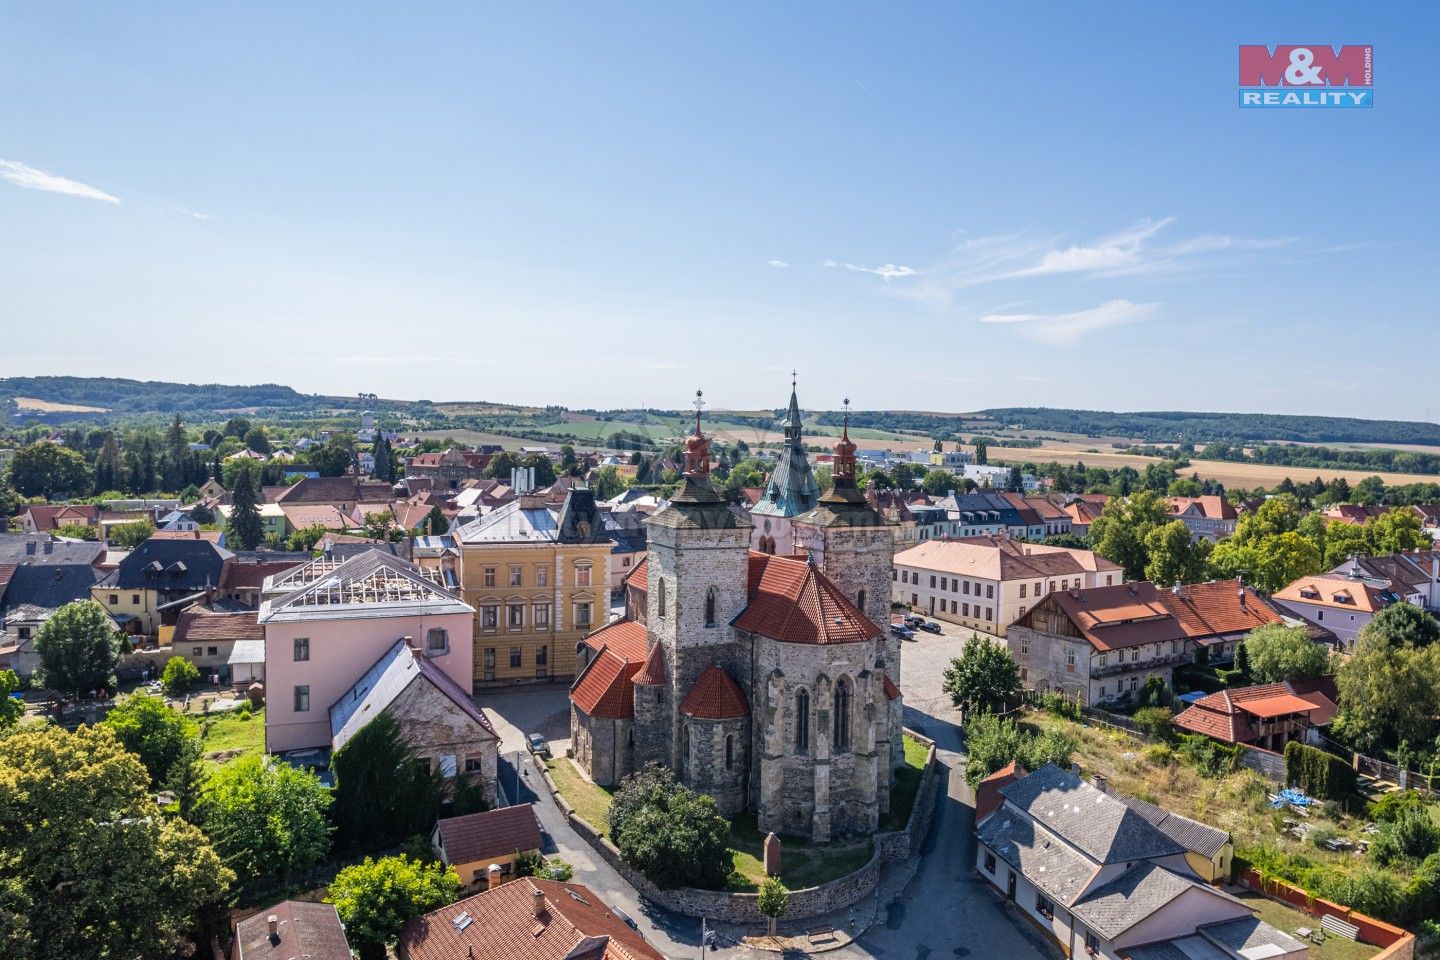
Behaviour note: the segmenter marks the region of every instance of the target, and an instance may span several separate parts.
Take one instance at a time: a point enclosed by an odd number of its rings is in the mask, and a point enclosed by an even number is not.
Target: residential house
[[[538,854],[542,845],[541,832],[533,805],[525,803],[517,803],[510,806],[459,816],[440,819],[432,830],[431,843],[439,860],[457,872],[465,889],[487,884],[489,866],[497,865],[502,875],[513,874],[515,860],[520,856]]]
[[[1328,520],[1346,524],[1360,526],[1396,508],[1382,505],[1342,504],[1334,504],[1324,510],[1321,515]]]
[[[928,540],[896,555],[892,572],[893,600],[936,618],[1003,637],[1009,625],[1049,593],[1124,583],[1123,568],[1089,550],[1047,546],[1021,541],[1004,534],[956,539]]]
[[[237,924],[230,954],[231,960],[295,960],[302,957],[306,960],[352,960],[350,946],[334,904],[287,900],[242,920]]]
[[[1032,512],[1043,527],[1043,537],[1073,533],[1072,516],[1060,505],[1043,496],[1023,496],[1019,494],[1003,494],[1017,508],[1022,506]]]
[[[40,534],[53,532],[65,526],[82,526],[94,529],[99,534],[101,507],[91,504],[61,504],[39,505],[26,505],[17,519],[22,532],[28,534]]]
[[[1253,960],[1257,957],[1300,960],[1308,956],[1306,945],[1257,918],[1247,903],[1205,882],[1189,865],[1186,848],[1119,799],[1052,764],[1047,765],[1000,788],[1003,804],[977,824],[976,872],[1067,957],[1085,955],[1106,960]]]
[[[266,578],[295,568],[311,559],[310,554],[253,554],[233,556],[224,561],[218,586],[220,596],[239,603],[251,609],[258,609],[261,601],[261,591]]]
[[[418,759],[447,781],[461,776],[481,786],[487,807],[496,804],[499,736],[472,699],[468,685],[462,688],[441,666],[434,662],[414,639],[407,636],[396,641],[330,708],[330,749],[337,752],[374,718],[383,714],[392,718]]]
[[[1301,578],[1276,592],[1272,598],[1282,608],[1334,634],[1346,649],[1352,649],[1359,633],[1379,610],[1393,603],[1409,603],[1432,612],[1440,610],[1440,550],[1419,550],[1391,555],[1352,557],[1326,573]]]
[[[265,580],[258,620],[265,630],[265,669],[267,690],[266,747],[271,752],[331,746],[332,731],[327,711],[403,637],[417,638],[426,656],[464,690],[471,689],[473,665],[472,645],[474,609],[444,589],[416,565],[381,551],[371,550],[347,560],[318,559]]]
[[[1234,534],[1239,515],[1235,507],[1222,496],[1208,495],[1199,497],[1170,497],[1169,517],[1183,521],[1195,540],[1206,539],[1214,542]]]
[[[1030,501],[1040,502],[1038,498],[1028,498],[1019,494],[992,492],[957,494],[952,491],[948,496],[938,501],[937,505],[945,507],[954,526],[953,536],[970,537],[1007,533],[1012,536],[1038,541],[1048,535],[1047,526],[1058,526],[1062,522],[1050,515],[1054,507],[1046,502],[1046,516],[1042,516]]]
[[[311,503],[290,504],[283,502],[278,505],[283,516],[286,529],[294,531],[306,530],[317,527],[326,530],[340,532],[360,526],[350,514],[331,504]]]
[[[92,588],[104,573],[93,564],[83,563],[0,564],[0,669],[10,669],[23,678],[29,678],[40,665],[40,657],[33,644],[36,633],[57,610],[68,603],[90,598]]]
[[[456,528],[451,535],[459,548],[461,589],[467,603],[479,610],[474,629],[475,680],[480,683],[565,679],[575,676],[577,652],[585,634],[604,621],[608,602],[612,545],[590,489],[572,488],[562,505],[547,505],[542,496],[526,494]]]
[[[1139,798],[1111,792],[1111,794],[1183,848],[1188,866],[1206,883],[1218,885],[1229,880],[1234,857],[1234,847],[1230,835],[1224,831],[1184,816],[1173,813]],[[1096,774],[1092,779],[1095,787],[1103,792],[1108,790],[1106,779]]]
[[[866,501],[894,530],[894,549],[898,553],[919,542],[920,531],[915,509],[924,506],[931,506],[929,498],[922,493],[911,493],[895,490],[881,490],[872,485],[866,489]],[[933,515],[927,515],[927,539],[933,532],[937,518]],[[949,520],[948,512],[944,512],[947,535],[955,532]]]
[[[217,674],[222,682],[232,682],[232,654],[237,643],[263,641],[265,632],[258,622],[256,610],[235,610],[235,601],[213,600],[209,603],[198,601],[190,604],[179,614],[170,642],[175,655],[184,657],[198,668],[203,676]]]
[[[642,511],[601,511],[599,516],[605,535],[612,543],[609,581],[610,591],[613,596],[622,593],[624,579],[647,555],[648,536],[644,522],[646,515]]]
[[[582,884],[525,877],[470,896],[446,907],[410,920],[403,928],[395,951],[399,960],[665,960],[664,956],[610,909],[594,891]]]
[[[1244,744],[1279,753],[1290,740],[1298,740],[1316,745],[1320,743],[1316,729],[1329,723],[1338,712],[1338,697],[1332,677],[1293,681],[1225,689],[1198,699],[1173,719],[1177,729],[1208,736],[1229,745]]]
[[[409,458],[406,462],[405,472],[407,477],[427,478],[451,490],[459,490],[466,480],[480,480],[493,455],[451,448],[438,452],[420,453]]]
[[[140,544],[122,560],[114,571],[93,586],[92,596],[128,635],[158,638],[164,615],[161,608],[188,599],[198,599],[207,589],[218,585],[225,560],[233,556],[231,552],[207,540],[151,538]]]
[[[1070,532],[1080,537],[1089,537],[1090,527],[1103,511],[1108,495],[1096,495],[1072,500],[1064,504],[1063,509],[1070,518]]]
[[[151,534],[151,538],[159,540],[167,539],[176,540],[204,540],[223,547],[225,543],[225,535],[223,530],[207,530],[193,529],[191,530],[156,530]]]
[[[1197,649],[1203,647],[1210,662],[1232,660],[1235,645],[1251,630],[1262,625],[1287,622],[1282,613],[1252,589],[1232,579],[1164,589],[1145,581],[1051,592],[1009,626],[1006,640],[1019,667],[1025,689],[1058,690],[1089,704],[1132,695],[1154,676],[1170,684],[1175,666],[1195,661]]]
[[[328,504],[347,514],[358,503],[389,503],[393,498],[392,486],[386,482],[363,481],[352,475],[337,477],[327,477],[305,478],[291,485],[273,491],[274,501],[285,506],[293,506],[301,504]],[[267,495],[271,493],[271,488],[266,488]]]
[[[28,565],[62,564],[69,565],[100,565],[107,548],[99,542],[58,539],[48,534],[16,534],[0,533],[0,564],[8,563]]]

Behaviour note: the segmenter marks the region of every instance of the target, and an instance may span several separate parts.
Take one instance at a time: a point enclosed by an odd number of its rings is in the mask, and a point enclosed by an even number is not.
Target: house
[[[1084,955],[1108,960],[1253,960],[1257,957],[1298,960],[1309,956],[1305,945],[1256,917],[1248,904],[1211,885],[1191,869],[1185,847],[1119,799],[1053,764],[1049,764],[1000,788],[1003,804],[977,825],[976,872],[1066,956]]]
[[[101,510],[99,506],[91,504],[70,504],[36,505],[32,504],[26,506],[19,515],[18,521],[22,532],[28,534],[50,533],[66,526],[85,526],[99,531]]]
[[[432,830],[431,844],[441,862],[455,869],[465,887],[471,888],[487,883],[489,866],[498,865],[502,874],[512,874],[515,859],[522,855],[539,853],[542,843],[540,827],[532,804],[517,803],[511,806],[459,816],[440,819]]]
[[[274,752],[331,746],[332,732],[327,709],[356,684],[401,637],[417,638],[426,657],[464,690],[472,689],[474,609],[440,586],[417,566],[383,551],[370,550],[346,560],[317,559],[289,571],[266,577],[258,619],[265,632],[265,671],[267,688],[266,751]]]
[[[1103,513],[1105,500],[1109,500],[1107,495],[1099,495],[1095,497],[1072,500],[1064,505],[1063,509],[1070,518],[1070,532],[1078,536],[1085,537],[1089,536],[1091,524]]]
[[[1169,517],[1183,521],[1195,540],[1206,539],[1214,542],[1234,534],[1239,513],[1224,497],[1212,495],[1198,497],[1170,497]]]
[[[221,601],[209,603],[199,601],[192,603],[180,612],[170,642],[175,655],[184,657],[198,668],[203,676],[218,674],[222,682],[233,682],[231,664],[233,651],[237,643],[263,641],[264,631],[258,622],[255,610],[234,610],[235,601]]]
[[[1005,534],[926,541],[896,555],[891,575],[894,601],[932,617],[1004,637],[1009,625],[1050,592],[1119,584],[1125,580],[1122,567],[1088,550],[1047,546],[1017,540]]]
[[[1010,626],[1006,640],[1021,670],[1022,685],[1031,690],[1059,690],[1088,704],[1133,695],[1153,676],[1170,684],[1175,666],[1193,662],[1200,647],[1212,663],[1232,659],[1235,644],[1257,626],[1287,622],[1283,614],[1252,589],[1230,580],[1162,589],[1148,582],[1051,592]]]
[[[1356,526],[1363,525],[1373,519],[1397,508],[1380,505],[1342,504],[1334,504],[1324,510],[1321,515],[1328,520]]]
[[[0,564],[11,563],[19,565],[65,564],[70,565],[99,565],[106,550],[105,546],[95,541],[86,541],[58,539],[48,534],[16,534],[0,533]]]
[[[1359,633],[1380,610],[1393,603],[1409,603],[1433,612],[1440,609],[1440,550],[1417,551],[1382,556],[1355,556],[1325,573],[1300,578],[1275,593],[1272,598],[1282,608],[1334,634],[1344,648],[1352,649]]]
[[[344,531],[361,525],[350,515],[332,504],[306,503],[291,504],[283,502],[278,505],[284,520],[286,529],[296,531],[305,530],[317,527],[332,531]]]
[[[45,564],[0,564],[0,669],[11,669],[23,678],[29,678],[40,664],[40,658],[33,645],[34,636],[49,618],[64,604],[90,598],[92,588],[104,573],[90,563],[49,563]]]
[[[225,560],[218,585],[220,596],[257,610],[261,601],[261,589],[267,577],[285,572],[310,560],[309,554],[269,554],[277,559],[265,559],[266,555],[253,555],[233,556]]]
[[[468,480],[480,480],[493,455],[450,447],[442,451],[416,454],[406,461],[405,477],[425,478],[433,480],[437,485],[456,491]]]
[[[1187,865],[1206,883],[1218,885],[1229,880],[1234,854],[1233,841],[1228,833],[1198,821],[1173,813],[1137,797],[1112,793],[1117,799],[1184,848]],[[1098,775],[1093,778],[1094,785],[1102,792],[1107,790],[1106,779]]]
[[[156,530],[151,534],[151,538],[158,539],[204,540],[221,546],[225,546],[225,535],[223,530],[209,530],[191,529],[189,530]]]
[[[350,946],[334,904],[287,900],[255,914],[237,924],[230,956],[232,960],[292,960],[303,957],[307,960],[352,960]]]
[[[1318,743],[1315,728],[1328,724],[1338,712],[1336,691],[1332,677],[1317,680],[1284,682],[1225,689],[1197,700],[1174,718],[1174,725],[1179,729],[1202,734],[1227,744],[1246,744],[1279,753],[1290,740]]]
[[[610,909],[596,893],[582,884],[525,877],[476,894],[405,923],[396,950],[399,960],[665,960],[664,956]]]
[[[448,780],[461,776],[481,786],[486,805],[495,804],[499,738],[489,720],[472,701],[468,686],[463,688],[428,656],[412,638],[400,638],[329,708],[331,751],[338,751],[374,718],[384,713],[392,718],[419,761],[429,763],[433,772]]]
[[[287,506],[303,504],[328,504],[346,514],[358,503],[386,503],[393,499],[393,492],[390,484],[383,482],[365,482],[352,475],[337,477],[307,477],[289,486],[280,488],[274,492],[274,502]]]
[[[206,540],[151,538],[140,544],[122,560],[114,571],[93,586],[92,595],[125,632],[134,636],[157,636],[164,617],[161,608],[186,599],[198,599],[206,589],[219,583],[224,562],[234,554]]]
[[[1044,537],[1043,524],[1037,515],[1023,514],[1005,497],[998,493],[983,492],[959,494],[952,492],[935,504],[945,508],[954,526],[953,535],[960,538],[1005,534],[1020,538],[1039,539]]]

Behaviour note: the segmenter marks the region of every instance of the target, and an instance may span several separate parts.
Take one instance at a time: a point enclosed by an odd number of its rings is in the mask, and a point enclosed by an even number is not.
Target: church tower
[[[821,493],[812,471],[803,438],[803,425],[792,372],[792,390],[786,417],[783,422],[784,444],[764,489],[764,495],[750,512],[755,525],[752,540],[752,547],[762,553],[789,555],[795,552],[792,518],[815,508]]]
[[[723,749],[739,717],[702,717],[697,720],[686,714],[685,705],[708,667],[718,667],[733,682],[742,675],[742,656],[731,622],[745,608],[751,523],[735,513],[710,478],[710,442],[701,429],[702,393],[697,391],[695,429],[685,442],[685,466],[682,484],[665,507],[646,520],[648,543],[647,625],[652,645],[662,648],[654,663],[647,663],[645,690],[637,689],[637,695],[667,705],[668,723],[654,725],[646,734],[665,738],[665,743],[636,743],[639,755],[664,757],[673,770],[688,780],[687,770],[717,768],[706,758]],[[718,720],[729,721],[725,731],[709,728]]]

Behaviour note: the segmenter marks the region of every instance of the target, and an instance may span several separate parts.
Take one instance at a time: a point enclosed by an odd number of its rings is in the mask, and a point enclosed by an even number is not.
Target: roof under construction
[[[373,549],[343,562],[320,558],[293,571],[267,578],[265,592],[270,598],[262,604],[258,619],[262,623],[312,618],[337,619],[403,616],[421,613],[436,615],[455,613],[473,614],[474,609],[440,586],[435,571],[426,570],[391,554]]]

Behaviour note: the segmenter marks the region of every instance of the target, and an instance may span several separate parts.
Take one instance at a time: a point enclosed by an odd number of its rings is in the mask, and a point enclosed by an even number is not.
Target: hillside
[[[1120,413],[1101,411],[1043,408],[996,408],[981,412],[1006,426],[1029,430],[1050,430],[1096,437],[1113,436],[1168,443],[1183,441],[1200,444],[1220,441],[1322,443],[1375,443],[1440,445],[1440,425],[1422,422],[1250,413],[1230,413],[1177,411]]]

